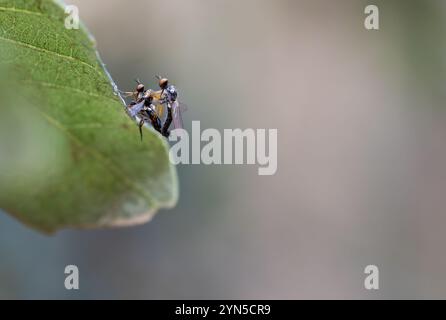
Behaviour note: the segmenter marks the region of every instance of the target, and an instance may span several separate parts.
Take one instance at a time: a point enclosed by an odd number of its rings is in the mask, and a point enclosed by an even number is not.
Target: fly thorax
[[[178,96],[178,93],[176,89],[173,85],[169,85],[166,90],[168,101],[171,102],[176,101]]]

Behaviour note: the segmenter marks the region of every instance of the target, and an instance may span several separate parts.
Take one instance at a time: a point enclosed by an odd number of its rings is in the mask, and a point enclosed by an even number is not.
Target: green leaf
[[[85,29],[69,30],[65,28],[65,11],[60,5],[50,0],[0,0],[0,208],[11,214],[26,224],[46,232],[53,232],[62,228],[87,228],[131,225],[148,221],[157,209],[175,206],[178,196],[176,171],[169,161],[167,142],[151,129],[146,129],[141,143],[135,121],[126,114],[124,104],[114,91],[113,83],[97,54],[94,42]]]

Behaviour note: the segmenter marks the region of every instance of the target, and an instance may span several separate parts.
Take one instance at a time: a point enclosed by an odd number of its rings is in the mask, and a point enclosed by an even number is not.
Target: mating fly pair
[[[181,112],[185,110],[185,105],[178,102],[178,93],[175,86],[169,84],[168,79],[157,76],[159,83],[160,90],[156,91],[150,89],[146,90],[144,85],[138,80],[136,80],[137,86],[133,92],[122,92],[127,97],[132,97],[132,101],[128,106],[129,114],[133,117],[139,117],[139,127],[141,138],[143,137],[142,128],[145,123],[150,123],[156,131],[160,132],[164,137],[169,137],[170,133],[169,128],[172,122],[173,122],[175,129],[182,129],[183,127]],[[162,121],[164,114],[164,106],[167,108],[167,114],[162,125]]]

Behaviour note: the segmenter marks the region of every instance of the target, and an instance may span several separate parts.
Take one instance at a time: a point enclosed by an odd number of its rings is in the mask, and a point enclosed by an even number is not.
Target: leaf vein
[[[27,14],[32,15],[43,16],[45,15],[39,12],[26,10],[25,9],[21,9],[13,7],[0,7],[0,11],[6,11],[18,13]]]
[[[42,52],[47,54],[51,54],[59,57],[65,59],[79,63],[86,66],[91,69],[92,69],[96,72],[102,77],[104,77],[104,75],[95,67],[81,60],[74,57],[62,54],[49,50],[29,44],[24,42],[11,39],[0,36],[0,40],[11,43],[16,45],[25,47],[34,50]]]
[[[43,81],[37,81],[23,80],[25,81],[21,81],[25,84],[34,84],[49,88],[56,89],[61,89],[66,90],[73,91],[77,93],[85,95],[96,98],[102,98],[111,100],[115,102],[119,102],[119,100],[115,99],[115,98],[103,95],[95,94],[95,93],[76,88],[60,85],[55,84]]]

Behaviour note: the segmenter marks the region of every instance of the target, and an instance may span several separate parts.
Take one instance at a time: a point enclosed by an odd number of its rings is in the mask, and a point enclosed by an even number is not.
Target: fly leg
[[[161,132],[163,136],[168,137],[169,137],[170,133],[168,130],[171,124],[173,119],[172,116],[172,109],[170,105],[169,104],[167,108],[168,114],[167,112],[167,117],[164,124]]]
[[[143,139],[143,133],[142,129],[144,125],[145,122],[144,119],[141,119],[138,126],[139,126],[140,135],[141,139],[142,142]]]

